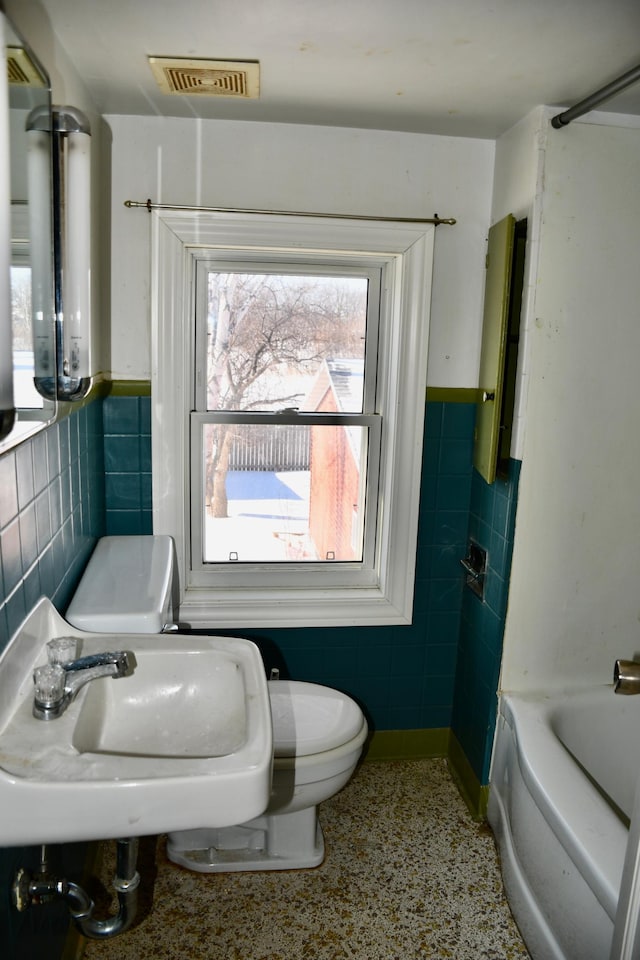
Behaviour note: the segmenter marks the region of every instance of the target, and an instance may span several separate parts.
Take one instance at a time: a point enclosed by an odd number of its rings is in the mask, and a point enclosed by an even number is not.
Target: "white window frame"
[[[158,209],[152,212],[152,447],[154,532],[172,535],[175,543],[179,598],[177,615],[180,622],[194,627],[248,629],[264,627],[376,625],[410,623],[412,616],[425,404],[434,225],[404,222]],[[208,584],[192,573],[190,555],[190,462],[195,294],[194,289],[195,261],[208,249],[224,258],[234,251],[255,260],[281,257],[284,261],[365,263],[383,266],[382,316],[379,342],[383,364],[378,372],[377,413],[383,413],[375,555],[369,570],[358,564],[340,564],[341,577],[335,578],[336,564],[318,565],[307,571],[308,586],[275,585],[266,575],[256,586],[215,586],[215,572]],[[319,572],[320,565],[331,571],[325,579]]]
[[[224,272],[229,269],[290,274],[297,272],[306,276],[351,276],[367,279],[366,352],[361,413],[326,413],[308,412],[266,414],[244,411],[206,411],[206,355],[195,353],[193,365],[196,373],[194,410],[191,414],[191,565],[188,582],[195,587],[205,586],[214,579],[218,587],[278,587],[285,576],[289,587],[297,589],[305,588],[313,574],[324,587],[341,587],[347,579],[355,586],[368,586],[377,579],[375,554],[377,510],[364,509],[363,562],[318,563],[318,569],[312,571],[310,561],[298,564],[288,562],[286,572],[280,563],[244,563],[241,570],[231,564],[219,564],[212,575],[210,563],[203,562],[203,524],[195,521],[194,512],[204,502],[202,432],[203,425],[214,422],[246,423],[271,421],[280,425],[357,426],[367,430],[368,440],[365,444],[361,477],[363,501],[371,489],[377,492],[381,441],[381,416],[377,408],[378,385],[383,376],[378,377],[379,360],[369,361],[370,353],[378,354],[380,305],[380,292],[386,259],[368,255],[364,264],[362,254],[337,256],[316,251],[295,260],[289,257],[255,263],[255,257],[215,261],[210,251],[196,251],[194,255],[196,274],[196,342],[203,339],[203,328],[206,324],[202,301],[206,301],[206,267]]]

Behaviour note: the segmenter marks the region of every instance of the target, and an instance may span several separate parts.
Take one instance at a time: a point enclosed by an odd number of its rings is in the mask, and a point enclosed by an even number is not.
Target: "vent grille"
[[[252,61],[230,61],[173,59],[153,57],[149,57],[149,64],[162,91],[167,94],[180,95],[257,99],[259,95],[259,63]]]
[[[44,81],[40,73],[26,52],[22,47],[16,47],[8,46],[6,52],[7,58],[8,78],[9,84],[13,85],[35,87],[44,87]]]

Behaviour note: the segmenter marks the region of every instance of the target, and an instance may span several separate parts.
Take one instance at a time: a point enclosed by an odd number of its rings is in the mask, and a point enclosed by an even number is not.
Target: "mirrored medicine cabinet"
[[[7,129],[1,131],[0,136],[8,145],[8,197],[3,194],[1,202],[8,210],[9,243],[3,270],[9,274],[9,295],[1,306],[0,323],[11,328],[7,338],[11,355],[2,367],[4,378],[11,378],[14,413],[3,408],[0,432],[0,454],[53,421],[56,415],[56,321],[54,261],[52,137],[52,104],[49,78],[34,54],[5,16],[0,13],[8,83],[8,110],[4,111]],[[11,395],[11,389],[5,390],[2,396]]]

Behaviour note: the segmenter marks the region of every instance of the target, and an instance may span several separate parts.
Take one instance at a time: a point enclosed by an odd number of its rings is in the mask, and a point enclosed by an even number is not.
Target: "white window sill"
[[[282,596],[272,591],[243,591],[239,599],[214,597],[206,591],[191,589],[179,607],[177,619],[180,624],[192,628],[248,630],[274,628],[386,625],[410,624],[411,620],[405,613],[406,601],[402,609],[395,605],[378,590],[328,591],[319,597],[319,591],[305,591],[295,596]]]

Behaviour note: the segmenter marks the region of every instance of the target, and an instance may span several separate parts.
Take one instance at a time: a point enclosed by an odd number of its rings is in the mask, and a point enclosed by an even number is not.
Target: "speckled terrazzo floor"
[[[343,791],[320,807],[326,846],[325,863],[313,870],[225,874],[194,874],[167,861],[163,839],[142,841],[139,867],[143,877],[138,920],[129,932],[109,941],[88,941],[85,960],[253,960],[417,960],[421,958],[453,958],[457,960],[508,960],[528,957],[504,896],[493,837],[487,826],[473,822],[451,779],[445,759],[363,764]],[[105,862],[103,882],[109,885],[114,867]]]

